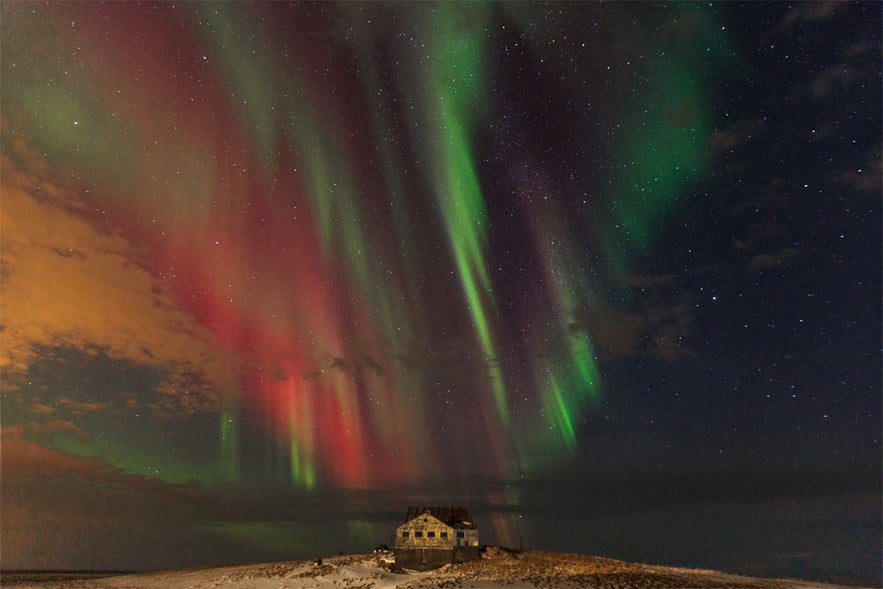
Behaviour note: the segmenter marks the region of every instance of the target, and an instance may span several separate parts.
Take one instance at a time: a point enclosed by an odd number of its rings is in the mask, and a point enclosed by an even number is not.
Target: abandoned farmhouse
[[[427,570],[448,564],[468,561],[479,558],[478,531],[476,526],[472,521],[471,509],[463,507],[436,507],[421,506],[409,507],[405,522],[395,530],[395,562],[398,567],[420,570]]]

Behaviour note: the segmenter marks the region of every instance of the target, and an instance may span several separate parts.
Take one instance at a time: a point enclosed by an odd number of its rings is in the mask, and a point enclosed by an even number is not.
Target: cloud
[[[632,355],[639,345],[647,329],[647,319],[643,315],[620,308],[621,309],[610,309],[603,321],[595,332],[595,343],[610,354],[616,357],[623,357]]]
[[[318,361],[320,367],[304,376],[304,380],[311,380],[320,378],[327,372],[335,371],[346,372],[350,370],[349,364],[342,358],[336,356],[326,355]]]
[[[823,3],[800,3],[788,14],[801,15],[800,22],[807,22],[827,18],[843,6],[849,13],[843,19],[857,19],[852,23],[842,25],[851,32],[840,36],[837,46],[828,53],[839,60],[832,63],[820,63],[808,79],[795,85],[793,94],[797,98],[802,99],[808,96],[816,100],[835,99],[841,112],[849,112],[861,108],[867,101],[872,99],[874,81],[879,77],[879,48],[867,39],[875,37],[876,31],[872,29],[873,22],[865,18],[863,23],[855,10],[856,5],[837,3],[831,5]],[[795,18],[791,22],[799,22]]]
[[[375,374],[380,377],[384,377],[386,374],[386,369],[376,361],[375,361],[373,357],[366,353],[360,356],[361,361],[363,362],[365,366]]]
[[[829,98],[847,91],[860,81],[866,77],[868,73],[867,68],[862,68],[852,65],[846,63],[842,63],[822,70],[810,81],[810,90],[813,96],[818,99],[822,99]]]
[[[447,339],[440,345],[433,347],[425,343],[414,343],[402,350],[396,357],[398,365],[402,371],[407,372],[438,374],[444,374],[452,378],[470,380],[487,376],[489,362],[494,361],[475,351],[468,338],[453,337]]]
[[[788,237],[788,230],[786,226],[775,222],[762,222],[758,223],[752,223],[746,228],[744,236],[738,239],[734,240],[733,244],[736,249],[742,251],[751,251],[770,243],[780,240]]]
[[[83,441],[89,441],[91,438],[91,434],[70,421],[59,419],[54,419],[41,422],[27,422],[24,426],[24,431],[31,438],[48,441],[56,434],[61,433],[65,433],[73,435]]]
[[[661,274],[639,273],[633,273],[623,277],[622,282],[627,285],[638,288],[648,288],[671,285],[675,283],[676,277],[674,274]]]
[[[748,262],[748,271],[755,273],[785,267],[790,265],[801,255],[798,249],[789,247],[770,253],[756,255],[750,258]]]
[[[801,2],[794,5],[783,17],[782,26],[785,30],[790,30],[795,24],[821,21],[831,17],[836,11],[842,7],[842,3],[830,1],[819,1],[815,2]]]
[[[635,273],[624,278],[623,282],[634,289],[634,300],[628,306],[599,302],[588,305],[574,314],[575,329],[585,329],[591,337],[596,351],[602,360],[610,361],[643,353],[657,358],[674,361],[691,353],[686,343],[689,336],[696,296],[677,284],[676,276],[668,274],[647,274]]]
[[[860,168],[840,171],[839,175],[842,180],[858,192],[880,196],[883,191],[883,186],[880,181],[883,177],[883,147],[878,143],[869,153],[865,161],[865,165]]]
[[[775,176],[768,182],[766,187],[731,208],[730,214],[735,218],[743,217],[748,225],[736,232],[732,244],[735,249],[747,256],[758,255],[758,259],[752,263],[758,267],[766,261],[772,263],[770,256],[779,252],[783,257],[780,262],[791,261],[792,255],[784,250],[794,247],[794,227],[782,221],[784,211],[788,211],[795,205],[789,195],[789,182]]]
[[[721,154],[726,153],[762,135],[766,132],[766,124],[762,119],[745,118],[736,122],[728,128],[716,130],[709,136],[706,146],[713,154]]]
[[[3,334],[0,362],[7,384],[26,371],[43,349],[74,348],[94,354],[102,352],[111,357],[166,371],[171,387],[182,381],[191,381],[190,393],[201,396],[203,410],[217,409],[218,391],[227,378],[220,350],[210,333],[162,291],[149,272],[137,264],[138,250],[123,237],[102,230],[89,221],[88,212],[75,193],[53,179],[41,157],[19,141],[11,145],[0,159],[3,187],[2,215],[0,221],[0,262],[2,266],[0,310]]]

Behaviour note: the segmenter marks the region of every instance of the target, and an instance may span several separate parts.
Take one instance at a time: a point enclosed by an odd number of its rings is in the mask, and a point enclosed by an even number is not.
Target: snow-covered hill
[[[706,570],[677,568],[630,563],[606,558],[536,551],[518,553],[496,548],[488,548],[481,560],[424,572],[400,570],[394,566],[392,554],[387,553],[341,556],[314,561],[297,561],[192,570],[181,570],[74,581],[69,580],[19,585],[15,587],[52,587],[68,589],[187,589],[220,588],[255,589],[488,589],[599,588],[622,589],[669,588],[834,589],[834,585],[786,579],[762,579]]]

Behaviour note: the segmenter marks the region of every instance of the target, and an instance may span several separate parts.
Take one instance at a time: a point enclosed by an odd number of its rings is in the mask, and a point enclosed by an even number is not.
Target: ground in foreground
[[[226,587],[241,589],[486,589],[600,588],[623,589],[667,588],[800,589],[832,589],[837,586],[796,580],[755,578],[707,570],[678,568],[629,563],[607,558],[537,551],[517,552],[489,547],[480,560],[458,565],[449,565],[433,571],[419,572],[396,569],[390,553],[342,556],[313,561],[297,561],[193,570],[181,570],[93,579],[44,581],[36,583],[25,582],[15,586],[66,589],[196,589]],[[5,586],[10,579],[3,579]]]

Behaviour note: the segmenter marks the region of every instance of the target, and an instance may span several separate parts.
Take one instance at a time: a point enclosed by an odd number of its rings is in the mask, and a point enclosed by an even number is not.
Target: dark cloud
[[[337,356],[329,356],[318,362],[320,367],[308,373],[304,378],[306,380],[312,380],[320,378],[328,372],[333,371],[358,373],[364,368],[374,375],[382,378],[386,376],[387,370],[382,366],[368,354],[362,353],[355,358],[349,361]]]
[[[115,358],[109,355],[107,350],[96,348],[83,349],[70,346],[47,346],[34,344],[36,356],[22,373],[13,372],[5,378],[6,408],[13,412],[22,411],[24,415],[47,415],[61,413],[70,416],[80,416],[105,412],[118,415],[141,408],[151,408],[155,417],[184,417],[196,412],[213,411],[216,403],[210,400],[215,393],[210,386],[200,380],[200,375],[183,372],[169,373],[152,365],[139,364],[124,358]]]
[[[709,137],[707,141],[707,147],[713,155],[718,155],[726,153],[740,146],[763,136],[767,128],[766,124],[762,119],[752,118],[745,118],[736,122],[729,127],[723,129],[715,130]]]
[[[677,277],[673,274],[632,273],[620,279],[622,283],[640,289],[658,287],[671,285],[675,283]]]
[[[785,225],[777,222],[768,222],[764,223],[756,222],[750,224],[746,229],[743,236],[732,243],[737,250],[750,252],[769,243],[777,241],[788,235],[789,231]]]
[[[635,353],[641,345],[648,326],[647,318],[643,314],[632,311],[625,307],[593,306],[582,311],[579,316],[581,324],[585,325],[591,335],[596,348],[604,357],[611,358],[628,357]]]
[[[370,370],[374,372],[377,376],[382,377],[386,376],[387,370],[381,365],[372,357],[368,354],[362,354],[360,357],[360,361]]]
[[[304,380],[312,380],[320,378],[328,372],[332,371],[349,372],[349,364],[342,358],[334,356],[327,356],[318,363],[320,367],[304,376]]]
[[[445,374],[459,378],[469,378],[478,375],[487,375],[487,363],[489,359],[473,352],[473,347],[470,342],[461,338],[450,338],[436,346],[412,345],[395,357],[404,371],[428,371],[434,374]]]
[[[784,16],[782,22],[782,26],[784,30],[789,31],[797,24],[823,21],[834,15],[837,11],[843,7],[843,3],[831,1],[818,1],[816,2],[803,2],[793,5]]]
[[[811,94],[818,99],[826,99],[850,90],[854,86],[867,77],[869,70],[849,64],[843,63],[825,69],[819,72],[809,83]]]
[[[863,165],[854,169],[841,171],[838,175],[846,184],[855,190],[860,193],[879,196],[883,193],[883,146],[877,144],[868,154]]]
[[[751,257],[748,262],[748,270],[751,272],[758,272],[777,269],[793,264],[800,256],[800,251],[795,248],[785,248],[775,252],[763,254],[758,254]]]
[[[595,350],[602,361],[610,361],[642,354],[671,361],[690,355],[689,342],[696,296],[688,290],[679,285],[675,276],[670,274],[631,274],[622,281],[633,289],[633,300],[628,304],[608,304],[599,302],[583,307],[574,314],[575,328],[587,330],[592,339]]]
[[[63,257],[71,257],[73,258],[84,259],[87,255],[73,248],[69,248],[65,250],[58,249],[56,248],[52,248],[52,251]]]
[[[796,81],[793,90],[793,96],[798,99],[809,97],[817,101],[837,100],[843,112],[866,107],[859,101],[877,81],[879,75],[880,49],[868,41],[877,31],[871,32],[868,27],[874,26],[869,19],[856,19],[857,12],[841,10],[847,4],[803,3],[796,6],[789,14],[799,15],[804,18],[792,19],[792,23],[809,23],[801,26],[812,26],[815,21],[835,17],[849,33],[836,38],[834,50],[825,55],[810,74]],[[803,37],[796,36],[795,42],[801,46]]]

